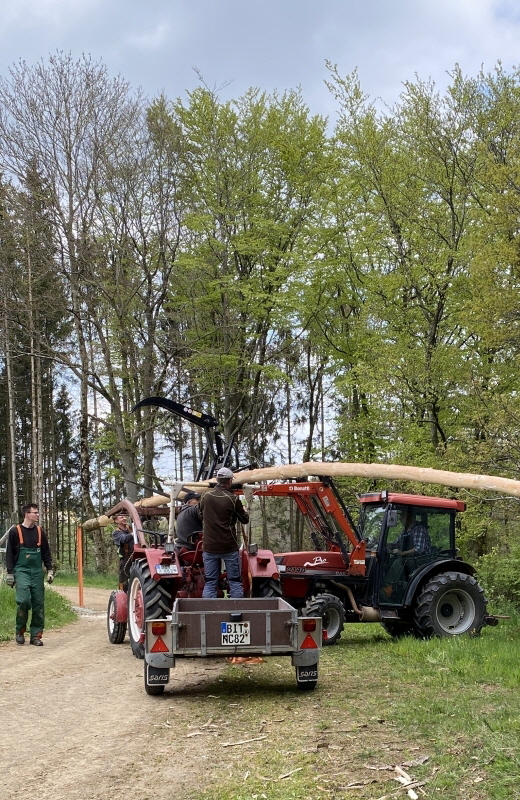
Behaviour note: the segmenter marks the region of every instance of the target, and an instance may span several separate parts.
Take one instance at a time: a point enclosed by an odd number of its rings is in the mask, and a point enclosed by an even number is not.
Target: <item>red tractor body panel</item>
[[[388,492],[377,492],[360,495],[358,499],[361,504],[384,502],[395,504],[421,506],[425,506],[435,508],[452,509],[462,512],[466,510],[466,504],[462,501],[434,496],[430,496]]]

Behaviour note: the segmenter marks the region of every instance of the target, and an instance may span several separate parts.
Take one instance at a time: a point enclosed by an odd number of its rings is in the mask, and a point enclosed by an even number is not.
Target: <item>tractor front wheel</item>
[[[446,572],[434,576],[423,588],[417,599],[415,611],[415,625],[420,635],[425,638],[442,637],[465,634],[478,635],[485,624],[486,610],[486,600],[483,589],[471,575],[459,572]]]
[[[322,617],[322,642],[323,646],[332,645],[338,641],[344,628],[345,616],[345,612],[343,604],[335,595],[324,593],[311,598],[306,604],[302,610],[303,615],[309,617]]]
[[[109,641],[113,644],[119,644],[123,642],[125,638],[127,626],[126,622],[116,622],[117,612],[117,598],[118,592],[114,591],[110,595],[107,613],[107,628]]]
[[[146,620],[162,618],[171,613],[172,605],[172,597],[171,590],[167,581],[156,581],[152,579],[148,562],[144,559],[139,559],[132,564],[129,577],[128,602],[128,629],[131,646],[134,656],[140,659],[144,658],[144,636]]]

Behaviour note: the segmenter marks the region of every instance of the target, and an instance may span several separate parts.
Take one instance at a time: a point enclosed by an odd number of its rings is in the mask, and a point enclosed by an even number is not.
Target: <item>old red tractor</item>
[[[110,517],[122,510],[130,517],[134,539],[134,546],[127,568],[129,572],[128,593],[121,589],[111,593],[107,618],[108,635],[111,643],[122,643],[128,630],[132,652],[139,658],[144,658],[145,620],[158,619],[170,614],[175,600],[185,598],[201,598],[204,586],[204,573],[201,535],[194,549],[177,551],[172,530],[168,533],[149,529],[149,520],[159,516],[171,516],[171,511],[167,506],[160,508],[137,508],[128,500],[123,500],[106,513]],[[213,477],[220,466],[228,466],[231,461],[231,447],[227,447],[216,427],[218,423],[213,417],[190,409],[167,399],[153,397],[141,401],[134,409],[147,405],[160,406],[205,430],[207,438],[207,447],[196,477],[197,481]],[[279,571],[271,551],[260,549],[252,543],[241,550],[242,576],[245,597],[258,598],[273,596],[272,586],[279,585]],[[227,588],[227,579],[224,572],[220,581],[219,596],[223,597]],[[182,495],[182,485],[177,486]]]

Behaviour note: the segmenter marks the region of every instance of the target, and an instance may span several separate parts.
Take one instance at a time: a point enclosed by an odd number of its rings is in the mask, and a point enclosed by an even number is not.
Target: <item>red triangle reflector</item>
[[[168,652],[168,648],[164,641],[163,641],[162,637],[159,636],[154,644],[151,649],[150,652]]]
[[[302,643],[301,645],[301,649],[306,649],[317,648],[317,645],[312,637],[309,632],[305,638]]]

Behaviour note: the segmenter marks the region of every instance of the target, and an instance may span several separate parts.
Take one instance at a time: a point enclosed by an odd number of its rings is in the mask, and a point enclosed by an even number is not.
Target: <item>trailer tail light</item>
[[[308,632],[312,632],[316,630],[316,619],[314,618],[310,618],[308,619],[304,619],[302,625],[303,631]]]
[[[153,622],[151,627],[153,635],[157,636],[161,636],[165,634],[167,629],[166,622],[162,621],[160,622]]]

